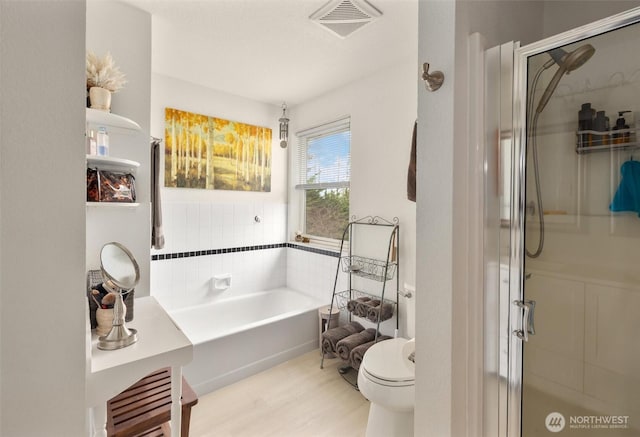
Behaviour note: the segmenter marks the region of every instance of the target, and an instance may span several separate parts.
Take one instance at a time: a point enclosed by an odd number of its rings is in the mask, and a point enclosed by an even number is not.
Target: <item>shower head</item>
[[[580,67],[590,59],[595,52],[595,49],[590,44],[586,44],[579,47],[575,50],[569,53],[560,48],[554,49],[548,52],[555,62],[560,66],[565,66],[568,73]]]
[[[552,58],[559,67],[546,89],[539,102],[536,112],[541,113],[551,97],[563,75],[575,70],[583,65],[592,57],[595,52],[594,47],[588,44],[579,47],[573,51],[568,53],[564,50],[560,48],[554,49],[548,52]],[[548,69],[553,63],[549,63],[544,65]]]

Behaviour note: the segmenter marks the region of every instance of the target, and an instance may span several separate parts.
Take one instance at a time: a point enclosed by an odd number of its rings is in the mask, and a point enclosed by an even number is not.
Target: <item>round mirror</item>
[[[130,251],[120,243],[112,242],[104,245],[101,251],[100,256],[101,269],[105,279],[112,281],[114,285],[124,291],[133,289],[139,281],[140,277],[140,272],[138,264]]]

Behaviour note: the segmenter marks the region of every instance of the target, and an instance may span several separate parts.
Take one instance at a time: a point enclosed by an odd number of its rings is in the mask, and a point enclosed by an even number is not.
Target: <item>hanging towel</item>
[[[352,350],[356,347],[360,345],[374,340],[376,335],[376,329],[372,328],[367,328],[367,329],[351,335],[339,341],[336,346],[336,351],[340,358],[344,361],[348,361]]]
[[[411,148],[410,156],[410,160],[408,168],[407,187],[407,194],[408,200],[415,202],[416,200],[416,160],[417,154],[416,150],[417,134],[417,121],[416,121],[413,128]]]
[[[617,191],[609,207],[612,212],[630,211],[637,212],[640,217],[640,161],[635,161],[631,160],[624,163],[621,167],[621,172],[622,178]]]
[[[161,249],[164,247],[165,241],[162,224],[161,191],[160,182],[160,161],[162,150],[160,146],[161,139],[153,139],[151,145],[151,196],[152,218],[151,247],[157,249]]]
[[[339,341],[355,333],[362,331],[364,328],[360,323],[353,321],[348,324],[329,329],[322,333],[322,348],[323,352],[335,352]]]

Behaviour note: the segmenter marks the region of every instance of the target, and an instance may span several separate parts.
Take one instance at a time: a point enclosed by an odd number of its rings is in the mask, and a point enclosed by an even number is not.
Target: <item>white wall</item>
[[[0,409],[2,416],[0,434],[4,436],[81,436],[87,434],[85,409],[86,317],[85,278],[85,214],[84,101],[85,2],[81,1],[39,2],[3,1],[0,5],[0,56],[2,63],[0,74],[0,118],[3,128],[0,132],[0,214],[1,230],[0,258],[1,382]]]
[[[296,106],[291,112],[291,132],[295,132],[349,115],[351,119],[351,161],[350,214],[359,218],[377,215],[387,219],[398,217],[400,222],[400,287],[406,282],[411,285],[415,285],[415,203],[407,200],[407,170],[409,162],[413,124],[416,118],[416,98],[415,79],[418,71],[416,59],[408,59],[403,62],[364,77],[360,80],[335,90],[313,100]],[[413,314],[413,300],[400,302],[401,335],[413,337]],[[322,276],[322,281],[333,280],[335,273],[335,264],[334,261]],[[333,283],[329,281],[324,299],[330,299]],[[296,229],[289,229],[290,236]],[[408,41],[409,45],[416,41]]]
[[[136,290],[136,297],[149,295],[150,233],[150,153],[149,139],[151,58],[151,17],[148,13],[119,2],[92,0],[87,3],[86,25],[87,29],[86,48],[101,56],[110,51],[116,63],[125,74],[128,82],[122,90],[112,96],[112,113],[127,117],[137,122],[141,127],[141,132],[136,134],[124,134],[120,131],[110,130],[110,156],[134,160],[141,164],[136,173],[136,193],[139,206],[131,209],[100,207],[87,207],[87,234],[86,263],[87,269],[99,269],[99,253],[103,244],[114,240],[122,243],[132,251],[140,267],[141,278]]]
[[[591,0],[579,3],[575,1],[561,0],[546,0],[544,3],[544,14],[543,37],[551,36],[592,22],[600,19],[606,17],[640,6],[640,1],[634,0]]]

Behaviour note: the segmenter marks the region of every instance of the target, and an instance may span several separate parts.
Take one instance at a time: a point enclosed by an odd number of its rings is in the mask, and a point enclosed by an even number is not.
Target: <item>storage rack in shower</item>
[[[340,257],[337,265],[333,291],[329,314],[331,315],[334,307],[342,310],[346,308],[349,301],[364,296],[379,300],[383,303],[391,304],[396,320],[396,333],[399,327],[399,313],[398,309],[399,295],[399,220],[396,216],[390,221],[378,216],[366,216],[358,220],[354,215],[343,233],[340,248]],[[386,259],[377,259],[361,256],[354,253],[354,242],[363,227],[371,227],[389,228],[388,241],[382,240],[380,244],[387,244]],[[367,279],[371,285],[366,290],[354,289],[353,284],[353,276]],[[340,272],[347,275],[347,289],[338,289]],[[380,327],[382,310],[379,311],[376,326],[376,333],[374,339],[377,343]],[[393,284],[391,291],[392,299],[384,296],[389,294],[387,289],[388,283]],[[375,294],[375,283],[379,284],[379,294]],[[321,368],[324,362],[324,353],[322,353]],[[348,313],[349,322],[352,318],[352,314]],[[383,233],[382,238],[387,234]]]
[[[576,131],[576,153],[582,155],[597,152],[605,152],[621,150],[632,150],[640,148],[640,138],[636,129],[626,129],[614,130],[603,132],[591,130]],[[620,138],[626,136],[626,141]]]

